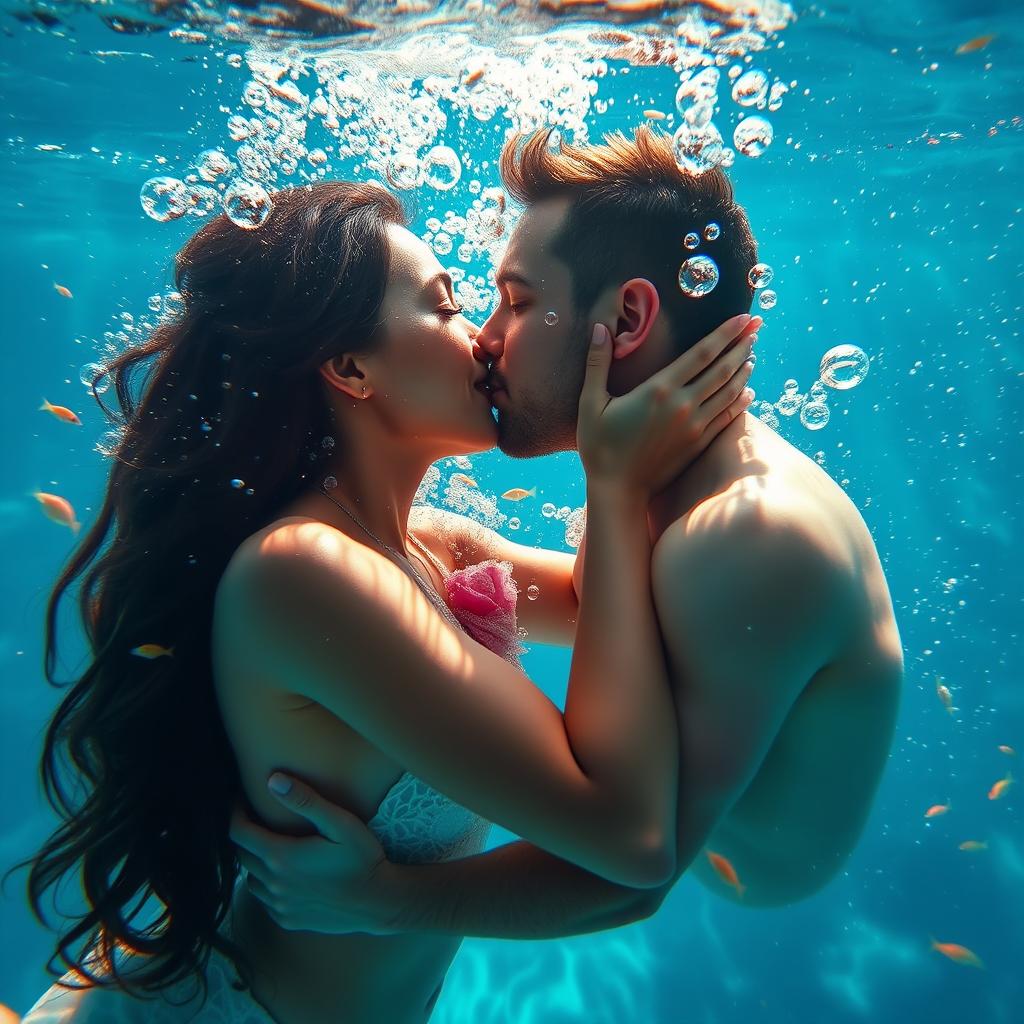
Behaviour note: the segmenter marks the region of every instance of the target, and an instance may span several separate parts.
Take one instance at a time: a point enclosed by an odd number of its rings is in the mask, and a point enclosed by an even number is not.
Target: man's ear
[[[624,283],[619,290],[619,305],[612,334],[613,358],[621,359],[635,351],[648,338],[660,310],[660,301],[657,289],[648,279],[634,278]]]
[[[320,366],[319,372],[323,379],[334,389],[357,399],[369,397],[372,393],[372,386],[369,379],[355,358],[348,354],[336,355]]]

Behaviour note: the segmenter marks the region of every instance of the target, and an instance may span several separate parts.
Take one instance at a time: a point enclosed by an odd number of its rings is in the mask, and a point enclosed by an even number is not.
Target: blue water
[[[659,1022],[1006,1022],[1024,1020],[1024,839],[1019,785],[997,802],[985,798],[990,786],[1020,762],[997,751],[1000,743],[1024,752],[1020,627],[1024,606],[1019,549],[1024,346],[1020,328],[1024,76],[1020,59],[1024,20],[1015,4],[894,1],[882,7],[796,5],[797,18],[755,61],[774,77],[797,83],[771,118],[776,140],[760,159],[738,157],[730,173],[774,278],[779,303],[765,315],[753,384],[760,400],[776,401],[790,377],[806,392],[824,352],[837,344],[858,344],[870,357],[870,372],[858,388],[829,394],[830,422],[817,432],[783,416],[779,431],[841,483],[870,526],[886,570],[905,647],[906,683],[889,766],[859,846],[840,877],[812,899],[780,910],[751,911],[720,901],[684,877],[655,918],[618,931],[550,942],[465,941],[433,1017],[436,1022]],[[12,385],[0,409],[4,464],[0,517],[5,569],[0,577],[1,869],[30,852],[54,825],[36,781],[41,732],[58,696],[42,677],[42,619],[46,596],[73,544],[70,532],[42,517],[31,491],[62,493],[88,526],[105,482],[106,463],[92,448],[107,427],[78,376],[125,314],[148,316],[147,298],[171,288],[171,258],[199,221],[156,222],[142,213],[138,190],[153,174],[184,174],[200,149],[233,146],[224,127],[247,77],[214,55],[232,47],[184,45],[162,34],[126,37],[73,8],[55,30],[15,20],[6,5],[0,55],[5,100],[0,169],[3,185],[3,350]],[[525,465],[495,453],[473,457],[473,474],[486,494],[537,484],[538,500],[514,537],[567,550],[564,522],[536,512],[543,501],[576,509],[584,499],[578,459],[568,453]],[[9,881],[0,901],[0,1001],[24,1012],[46,986],[50,936],[31,918],[20,875]],[[643,67],[600,79],[596,100],[615,103],[586,117],[591,133],[637,125],[648,106],[671,111],[676,82],[671,68]],[[569,652],[533,644],[524,662],[531,677],[557,702],[564,697]],[[466,177],[451,194],[418,194],[413,229],[470,203]],[[928,935],[969,946],[987,965],[983,971],[957,965],[929,949]],[[497,184],[493,164],[501,135],[488,129],[462,141],[493,166],[475,170],[484,186]],[[78,411],[85,427],[73,428],[37,411],[43,397]],[[63,678],[82,666],[81,641],[64,647]],[[936,675],[944,678],[960,711],[950,716],[936,697]],[[994,32],[986,49],[956,56],[959,43]],[[144,51],[152,56],[95,57],[89,50]],[[952,812],[926,822],[924,809],[947,801]],[[987,840],[983,853],[960,852],[964,839]],[[735,107],[715,119],[731,137]],[[78,637],[69,601],[63,628]],[[454,118],[444,139],[460,139]],[[780,593],[800,581],[779,578]]]

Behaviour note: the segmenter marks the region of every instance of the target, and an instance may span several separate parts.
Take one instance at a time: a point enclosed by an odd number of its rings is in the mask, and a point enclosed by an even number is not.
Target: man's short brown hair
[[[645,277],[656,286],[680,353],[686,350],[725,320],[750,309],[754,291],[746,276],[757,260],[757,248],[744,210],[734,202],[732,183],[719,167],[694,176],[678,168],[670,137],[641,125],[630,138],[619,132],[604,135],[604,145],[550,145],[550,129],[511,137],[503,149],[500,162],[501,177],[509,193],[524,206],[563,195],[572,201],[564,223],[553,242],[553,253],[570,268],[573,280],[573,299],[578,314],[589,309],[604,289],[634,277]],[[709,255],[719,267],[717,287],[701,298],[688,297],[679,288],[679,268],[692,255]],[[683,239],[689,231],[700,235],[700,245],[694,252],[683,247]],[[721,232],[713,242],[703,239],[706,224],[717,222]]]

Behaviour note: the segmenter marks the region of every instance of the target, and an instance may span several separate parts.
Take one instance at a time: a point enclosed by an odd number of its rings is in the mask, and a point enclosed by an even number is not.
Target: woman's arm
[[[581,425],[587,423],[590,548],[564,715],[513,667],[442,620],[410,578],[391,560],[318,523],[290,524],[266,536],[255,549],[243,545],[221,582],[225,619],[263,667],[294,692],[319,702],[414,774],[468,808],[564,858],[615,881],[641,887],[661,885],[673,873],[677,743],[673,711],[652,603],[644,473],[655,479],[690,460],[694,441],[720,422],[742,389],[744,345],[715,360],[742,326],[732,321],[629,395],[612,401],[605,390],[608,356],[592,352],[581,404]],[[716,362],[713,385],[705,373],[698,389],[716,397],[685,418],[671,401],[683,363],[687,380]]]

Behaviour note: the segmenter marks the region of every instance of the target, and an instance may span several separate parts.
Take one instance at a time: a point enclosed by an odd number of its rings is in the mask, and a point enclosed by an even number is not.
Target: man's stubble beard
[[[514,408],[498,417],[498,448],[511,458],[532,458],[564,451],[576,450],[579,399],[586,371],[586,353],[589,343],[584,316],[576,315],[570,328],[571,339],[563,365],[547,383],[545,394],[538,396],[528,394],[517,399]]]

